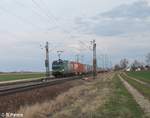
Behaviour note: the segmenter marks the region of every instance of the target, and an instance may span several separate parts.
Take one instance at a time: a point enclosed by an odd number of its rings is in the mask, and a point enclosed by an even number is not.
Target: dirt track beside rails
[[[0,113],[5,112],[3,113],[10,112],[16,112],[21,106],[30,105],[37,103],[40,103],[47,100],[52,99],[58,95],[59,94],[66,91],[70,88],[75,86],[80,85],[83,83],[83,80],[72,80],[74,81],[70,81],[60,84],[47,87],[35,89],[30,91],[22,92],[10,95],[4,96],[0,96]]]
[[[120,80],[122,81],[124,85],[127,89],[132,95],[135,100],[140,106],[144,111],[146,113],[147,117],[150,117],[150,104],[149,100],[144,97],[138,90],[131,85],[119,75]]]

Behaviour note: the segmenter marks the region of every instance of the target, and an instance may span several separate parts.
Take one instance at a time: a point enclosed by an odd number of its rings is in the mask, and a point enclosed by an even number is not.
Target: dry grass
[[[32,106],[30,106],[22,107],[19,111],[19,113],[23,113],[25,118],[46,118],[52,116],[50,117],[59,118],[70,118],[85,117],[85,118],[89,117],[93,114],[96,109],[105,104],[105,102],[110,98],[108,97],[111,93],[111,88],[110,83],[111,85],[111,79],[107,79],[113,76],[109,74],[107,75],[99,76],[97,77],[102,79],[98,79],[91,82],[86,82],[82,85],[71,88],[70,90],[57,96],[55,100],[45,102],[41,104],[36,104]]]
[[[4,112],[4,113],[8,112],[13,113],[19,110],[21,106],[30,105],[28,106],[38,103],[43,103],[43,101],[48,101],[56,98],[59,94],[63,93],[73,87],[76,86],[82,85],[85,82],[82,80],[71,80],[73,81],[69,81],[62,83],[56,85],[50,86],[34,89],[29,91],[19,92],[18,93],[4,96],[0,96],[0,112]]]

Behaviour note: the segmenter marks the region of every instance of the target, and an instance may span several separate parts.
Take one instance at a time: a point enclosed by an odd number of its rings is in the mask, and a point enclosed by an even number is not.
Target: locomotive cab
[[[53,61],[52,66],[52,75],[56,76],[57,77],[59,75],[63,75],[65,69],[64,68],[64,64],[63,60],[60,59],[56,61]]]

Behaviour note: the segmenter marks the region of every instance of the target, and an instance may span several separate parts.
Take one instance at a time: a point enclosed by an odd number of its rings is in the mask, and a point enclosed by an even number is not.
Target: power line
[[[88,45],[84,42],[80,40],[78,41],[82,44],[82,48],[86,49],[91,50],[90,47],[90,45]]]
[[[32,11],[38,16],[40,17],[38,18],[44,17],[44,19],[48,21],[50,24],[51,26],[51,22],[48,18],[47,20],[47,15],[45,18],[45,15],[41,14],[38,12],[37,12],[35,7],[32,7]],[[16,2],[17,4],[22,6],[26,8],[27,8],[27,5],[24,4],[19,1],[16,0]]]
[[[53,20],[54,24],[55,22],[56,27],[57,27],[64,31],[65,32],[67,31],[63,30],[65,29],[61,27],[60,24],[50,10],[48,10],[42,9],[44,8],[40,6],[42,5],[37,2],[38,1],[32,0],[33,4],[46,15],[49,19]],[[67,36],[65,34],[65,37],[67,37],[67,40],[71,35],[68,31]],[[45,6],[45,8],[46,8],[46,7]]]
[[[52,17],[55,22],[58,23],[57,20],[53,14],[50,10],[46,10],[46,12],[47,12],[49,16],[50,13]],[[48,7],[47,6],[44,2],[45,1],[41,0],[39,1],[43,2],[43,3],[45,6],[44,8]]]
[[[45,11],[37,1],[33,0],[32,0],[33,4],[41,11],[50,19],[52,20],[53,18],[55,25],[57,25],[56,21],[54,20],[55,19],[50,16],[49,15],[47,12],[48,11]]]
[[[31,1],[34,3],[34,5],[38,8],[48,17],[53,20],[57,28],[58,27],[63,30],[64,32],[67,32],[64,30],[64,28],[61,28],[60,23],[58,23],[57,19],[55,17],[50,10],[45,10],[45,9],[43,9],[43,7],[41,7],[41,4],[38,3],[37,1],[34,0]],[[67,34],[69,38],[71,36],[72,36],[71,33],[69,32]],[[42,0],[39,0],[44,3]],[[44,8],[46,8],[45,6]],[[46,5],[45,5],[46,6]]]
[[[18,15],[11,11],[11,12],[7,9],[1,6],[0,5],[0,10],[6,12],[15,17],[21,20],[22,21],[27,23],[37,28],[42,28],[38,25],[36,25],[23,17]]]

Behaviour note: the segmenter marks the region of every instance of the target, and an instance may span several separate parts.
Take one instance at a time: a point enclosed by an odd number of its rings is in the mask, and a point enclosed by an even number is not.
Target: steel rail
[[[54,85],[62,83],[68,81],[78,79],[80,79],[84,76],[76,76],[72,77],[62,78],[57,79],[49,80],[34,82],[23,83],[19,84],[12,85],[2,86],[0,88],[0,96],[8,95],[20,92],[28,91],[34,89],[45,87]]]

